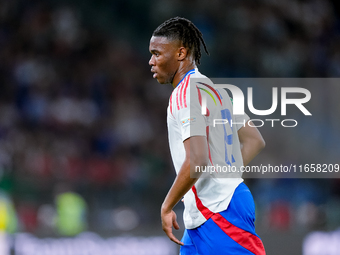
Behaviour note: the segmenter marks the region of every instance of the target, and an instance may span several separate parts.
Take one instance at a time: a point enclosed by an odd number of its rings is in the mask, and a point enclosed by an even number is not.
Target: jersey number
[[[221,112],[222,119],[227,119],[230,126],[230,134],[228,135],[226,127],[227,124],[223,125],[224,131],[224,138],[225,156],[225,162],[229,165],[231,166],[231,163],[233,163],[236,161],[231,153],[231,162],[230,162],[228,154],[228,145],[232,145],[233,143],[233,136],[231,123],[232,117],[231,119],[231,114],[229,110],[230,109],[222,109]]]

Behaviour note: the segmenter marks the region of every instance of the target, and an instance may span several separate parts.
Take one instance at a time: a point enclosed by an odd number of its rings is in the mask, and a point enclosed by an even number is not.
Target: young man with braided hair
[[[232,104],[227,92],[222,89],[215,89],[212,83],[195,82],[199,78],[207,78],[198,71],[197,66],[200,62],[202,44],[206,53],[208,53],[202,34],[192,22],[184,18],[176,17],[164,22],[154,31],[150,41],[149,49],[152,55],[149,62],[153,76],[159,83],[164,84],[171,83],[174,89],[169,101],[168,114],[167,118],[170,149],[177,176],[164,201],[161,208],[162,228],[170,239],[181,246],[180,255],[195,254],[199,255],[248,254],[264,255],[265,251],[261,239],[256,235],[254,226],[255,214],[254,202],[250,192],[240,175],[229,178],[204,178],[200,176],[190,176],[195,172],[196,166],[204,167],[211,166],[228,166],[238,168],[247,164],[264,148],[264,141],[257,129],[246,124],[212,126],[212,119],[228,119],[229,123],[240,123],[240,118],[232,114]],[[172,227],[179,229],[173,207],[180,201],[184,196],[184,216],[185,230],[183,238],[180,242],[172,233]],[[201,115],[202,99],[202,92],[211,95],[206,99],[207,111],[206,115]],[[243,116],[244,124],[249,117]]]

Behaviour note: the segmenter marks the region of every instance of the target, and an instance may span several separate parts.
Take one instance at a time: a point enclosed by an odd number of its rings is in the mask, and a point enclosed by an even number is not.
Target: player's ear
[[[185,59],[188,53],[187,49],[184,47],[180,47],[178,50],[178,60],[181,61]]]

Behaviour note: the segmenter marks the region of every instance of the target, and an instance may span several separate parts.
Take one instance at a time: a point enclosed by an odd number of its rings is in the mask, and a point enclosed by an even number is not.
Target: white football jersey
[[[232,102],[227,92],[223,89],[215,89],[211,81],[205,76],[200,73],[197,68],[188,72],[172,93],[167,111],[168,135],[171,154],[176,173],[178,173],[185,159],[185,150],[183,142],[187,139],[193,136],[205,136],[208,142],[209,156],[209,166],[205,169],[201,168],[202,172],[206,171],[210,166],[210,170],[216,169],[216,171],[201,176],[192,188],[184,197],[184,221],[186,229],[192,229],[197,227],[204,223],[208,218],[202,214],[202,210],[207,207],[211,212],[216,213],[226,210],[230,202],[236,187],[243,181],[240,169],[243,163],[238,135],[237,131],[244,125],[249,118],[248,116],[233,115],[233,111]],[[206,101],[207,109],[206,114],[202,116],[202,102]],[[228,171],[220,171],[223,169]]]

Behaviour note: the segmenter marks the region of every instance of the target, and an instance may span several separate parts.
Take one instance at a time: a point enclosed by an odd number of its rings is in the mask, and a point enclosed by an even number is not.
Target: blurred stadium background
[[[191,19],[203,33],[211,56],[203,56],[200,71],[210,77],[340,77],[340,35],[339,2],[335,0],[212,0],[208,1],[150,0],[0,0],[0,247],[0,255],[15,254],[53,254],[174,255],[178,249],[165,238],[161,230],[159,212],[160,205],[174,178],[174,172],[168,149],[166,125],[166,108],[172,87],[158,84],[150,74],[148,44],[153,31],[162,21],[177,15]],[[337,230],[340,226],[340,179],[246,179],[257,204],[257,228],[269,255],[305,255],[340,254],[340,234]],[[260,129],[267,143],[267,147],[254,163],[282,164],[288,162],[339,163],[340,147],[340,120],[339,85],[314,87],[311,106],[321,117],[297,129],[291,130],[289,138],[275,129]],[[259,85],[257,94],[265,96],[268,91]],[[177,205],[179,217],[183,206]],[[270,94],[263,100],[271,102]]]

